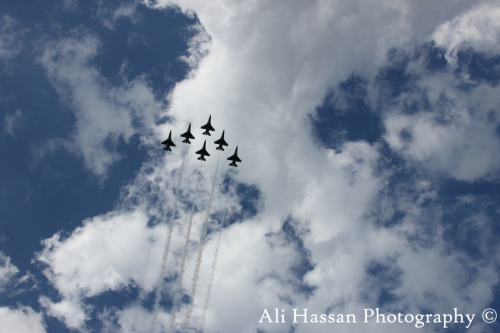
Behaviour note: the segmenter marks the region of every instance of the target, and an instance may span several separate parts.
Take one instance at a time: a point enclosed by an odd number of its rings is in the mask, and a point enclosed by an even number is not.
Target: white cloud
[[[124,79],[121,86],[113,86],[103,78],[97,68],[90,64],[98,51],[100,43],[97,38],[84,31],[76,31],[76,36],[46,43],[43,53],[38,60],[44,67],[50,80],[59,93],[66,106],[75,113],[76,119],[75,127],[71,140],[64,140],[56,139],[45,148],[38,149],[42,155],[48,151],[52,151],[51,146],[62,146],[82,156],[86,167],[98,176],[105,177],[108,167],[121,158],[115,147],[121,138],[127,143],[134,134],[141,133],[142,142],[150,142],[149,131],[154,122],[154,117],[161,109],[161,104],[155,101],[154,96],[144,77],[137,78],[129,82]]]
[[[6,285],[11,282],[12,278],[18,273],[18,271],[17,267],[10,263],[10,257],[6,256],[2,253],[0,251],[0,292],[3,292]]]
[[[194,35],[188,42],[188,54],[180,57],[180,60],[184,61],[190,68],[191,70],[190,74],[188,74],[188,77],[192,77],[196,74],[196,70],[201,60],[208,54],[211,40],[210,36],[207,34],[202,25],[197,24],[190,27],[190,30],[195,31]]]
[[[472,10],[468,11],[445,23],[436,28],[432,35],[432,40],[434,40],[438,46],[442,46],[447,50],[446,55],[448,62],[452,65],[456,65],[457,57],[457,52],[462,49],[472,48],[479,51],[491,54],[496,54],[500,53],[500,9],[495,2],[478,3]]]
[[[84,332],[88,330],[85,329],[85,321],[89,319],[88,312],[91,308],[90,306],[86,306],[77,299],[68,299],[66,298],[56,303],[52,302],[51,300],[46,297],[42,296],[39,300],[40,305],[45,309],[46,314],[57,318],[61,320],[65,323],[68,328],[73,329],[77,329]]]
[[[393,149],[402,153],[412,160],[419,162],[423,166],[455,178],[461,180],[473,181],[482,178],[497,178],[500,167],[500,158],[496,153],[500,148],[500,138],[496,131],[499,124],[495,111],[500,107],[499,88],[484,84],[465,92],[459,86],[460,81],[450,74],[423,75],[418,87],[426,92],[430,103],[430,111],[421,111],[410,115],[404,111],[405,103],[419,98],[419,93],[403,95],[396,106],[385,112],[384,126],[386,130],[385,139]]]
[[[5,307],[0,307],[0,332],[5,333],[15,332],[22,333],[37,333],[46,332],[42,315],[36,312],[32,309],[28,307],[22,307],[18,309],[12,309]]]
[[[127,265],[135,258],[146,258],[147,252],[148,237],[144,239],[144,230],[147,220],[143,213],[139,211],[128,215],[120,215],[112,214],[108,216],[97,217],[89,221],[85,221],[83,226],[76,229],[69,239],[61,240],[59,233],[44,241],[45,249],[38,255],[38,260],[59,269],[46,273],[58,278],[57,289],[65,295],[73,295],[78,288],[87,296],[93,296],[104,290],[115,290],[129,284],[130,280],[141,280],[143,272],[140,268]],[[95,257],[100,253],[108,253],[111,257],[102,257],[101,261],[95,261]],[[74,279],[77,275],[80,282]]]
[[[8,307],[0,307],[0,332],[3,333],[12,332],[33,333],[46,332],[42,314],[34,311],[31,307],[18,305],[16,310]],[[30,278],[30,273],[18,279],[15,277],[19,272],[18,268],[12,264],[10,258],[1,252],[0,253],[0,294],[12,296],[11,295],[19,291],[19,284],[25,282]]]
[[[456,307],[476,311],[488,304],[495,283],[496,246],[483,253],[492,263],[472,261],[466,254],[445,252],[451,248],[443,236],[439,203],[428,205],[437,194],[429,179],[420,179],[385,196],[393,170],[380,170],[380,147],[363,142],[345,142],[339,152],[314,145],[307,117],[321,101],[327,91],[356,72],[371,81],[384,63],[388,49],[427,41],[436,27],[455,18],[469,8],[468,2],[422,2],[417,5],[404,2],[329,2],[321,1],[271,2],[260,1],[234,2],[178,1],[183,10],[193,10],[211,39],[209,53],[200,61],[207,39],[204,33],[192,45],[190,65],[196,69],[188,79],[178,83],[169,97],[170,107],[165,113],[175,121],[158,126],[148,123],[158,141],[172,131],[177,147],[162,159],[148,161],[123,196],[115,211],[88,221],[65,240],[58,234],[47,240],[38,259],[48,265],[44,273],[63,297],[62,302],[43,301],[49,312],[76,328],[85,326],[86,310],[83,305],[86,298],[110,290],[122,290],[133,284],[150,293],[158,275],[166,233],[165,223],[173,209],[174,191],[182,159],[187,152],[179,209],[165,276],[175,278],[179,265],[200,164],[193,157],[206,138],[211,156],[201,167],[201,184],[183,283],[184,291],[189,290],[207,200],[218,157],[209,138],[202,137],[199,128],[211,114],[217,137],[224,128],[230,147],[221,157],[218,177],[229,170],[225,159],[238,144],[242,162],[234,176],[235,182],[255,186],[260,192],[260,212],[224,229],[206,325],[206,330],[222,332],[253,332],[260,327],[270,332],[282,331],[291,325],[258,325],[263,309],[309,308],[312,313],[362,313],[362,308],[375,307],[386,282],[398,299],[395,305],[419,312],[423,304],[436,313],[449,313]],[[398,106],[383,112],[387,143],[405,158],[465,181],[494,176],[498,167],[495,152],[494,124],[486,125],[485,115],[495,103],[496,88],[482,86],[465,96],[459,96],[453,78],[428,76],[422,82],[435,106],[442,90],[454,102],[442,108],[443,123],[436,122],[433,113],[403,114]],[[66,82],[71,88],[68,93],[80,114],[75,142],[83,145],[90,134],[96,141],[81,147],[87,162],[96,173],[101,173],[113,162],[98,155],[110,153],[100,145],[109,135],[129,137],[137,131],[130,126],[131,113],[113,105],[124,98],[119,89],[103,90],[114,98],[101,98],[99,74],[88,67],[88,61],[98,50],[96,39],[88,37],[57,42],[41,59],[57,86]],[[124,332],[146,329],[153,315],[136,301],[111,315],[105,311],[100,315],[103,321],[116,319]],[[198,326],[217,237],[209,237],[200,272],[199,291],[194,300],[193,325]],[[401,326],[334,326],[337,331],[402,331]],[[379,281],[367,268],[374,263],[382,263],[396,274],[388,281]],[[395,227],[384,227],[379,220],[389,219],[396,205],[407,214]],[[190,121],[196,138],[191,146],[184,146],[178,139]],[[332,326],[298,326],[295,332],[331,332]],[[413,239],[421,237],[430,222],[437,222],[429,242],[422,244]],[[224,211],[225,197],[218,191],[214,197],[212,213]],[[94,115],[84,101],[103,102],[104,116]],[[303,278],[292,268],[307,261],[312,265]],[[172,315],[162,309],[157,325],[167,327]],[[165,297],[180,294],[173,283],[162,286]],[[233,191],[228,207],[234,212],[241,208]],[[283,223],[291,218],[294,237],[283,229]],[[479,272],[464,283],[463,276],[471,267]],[[412,141],[406,141],[399,135],[403,128],[412,133]],[[178,325],[183,321],[187,306],[179,306]],[[139,106],[154,100],[144,92]],[[429,291],[440,301],[426,303]],[[316,288],[310,296],[299,286]],[[160,110],[151,102],[150,114]],[[148,221],[161,223],[148,229]],[[424,331],[432,331],[436,326],[427,326]],[[447,88],[435,89],[443,82]],[[417,63],[413,70],[422,73]],[[416,328],[404,325],[405,331]]]
[[[56,234],[51,238],[44,241],[45,248],[37,257],[38,261],[43,262],[48,267],[43,271],[64,298],[58,302],[53,302],[45,297],[41,297],[41,303],[47,310],[49,314],[63,319],[69,327],[78,328],[85,326],[85,322],[92,307],[84,305],[82,299],[94,296],[109,290],[117,291],[127,289],[130,284],[140,284],[145,289],[151,289],[151,281],[155,279],[151,275],[147,286],[143,280],[148,263],[143,260],[148,257],[149,245],[149,237],[153,237],[151,229],[146,229],[147,219],[144,214],[139,210],[129,215],[121,214],[111,214],[94,218],[85,222],[83,226],[74,231],[68,239],[62,240],[60,234]],[[164,230],[157,228],[157,233],[164,234]],[[151,258],[158,258],[153,254]]]

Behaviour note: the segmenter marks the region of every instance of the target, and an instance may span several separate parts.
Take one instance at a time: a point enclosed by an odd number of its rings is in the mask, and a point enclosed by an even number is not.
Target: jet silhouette
[[[215,131],[211,124],[211,114],[207,123],[208,124],[206,124],[202,126],[201,125],[201,129],[205,129],[205,132],[201,133],[204,135],[212,136],[211,135],[209,131]]]
[[[164,150],[169,151],[173,151],[170,148],[171,146],[174,147],[176,146],[172,140],[171,137],[171,132],[173,131],[170,131],[169,136],[167,139],[160,143],[167,146],[162,149]]]
[[[227,160],[231,160],[233,162],[228,165],[230,166],[237,167],[236,162],[242,162],[237,155],[238,147],[236,147],[235,152],[232,156],[228,157]]]
[[[187,132],[184,133],[179,136],[186,138],[182,142],[184,143],[191,144],[190,139],[195,139],[195,138],[191,133],[191,124],[190,122]]]
[[[224,139],[224,132],[225,132],[224,130],[220,139],[214,142],[214,143],[219,145],[220,146],[216,148],[216,150],[220,150],[224,151],[223,145],[224,146],[228,146],[227,142]]]
[[[197,159],[200,160],[205,161],[207,160],[203,157],[206,156],[210,156],[206,149],[206,139],[202,147],[203,148],[196,152],[196,154],[202,155]]]

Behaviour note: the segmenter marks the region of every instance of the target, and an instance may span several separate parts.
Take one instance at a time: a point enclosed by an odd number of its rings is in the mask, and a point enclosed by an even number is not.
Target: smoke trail
[[[143,284],[145,284],[146,278],[148,271],[150,257],[153,239],[151,238],[153,237],[149,237],[148,241],[149,245],[148,253],[146,258],[144,272],[142,282],[143,280]]]
[[[221,241],[222,233],[222,228],[224,225],[227,214],[227,207],[229,196],[227,196],[226,199],[224,216],[221,225],[221,229],[219,232],[216,248],[212,265],[212,270],[208,285],[207,284],[206,294],[203,311],[201,319],[201,329],[203,330],[205,320],[211,293],[215,272],[218,254]],[[229,185],[228,190],[231,187],[232,179]]]
[[[194,274],[192,280],[192,285],[190,294],[191,296],[191,303],[188,308],[185,320],[185,326],[189,328],[189,323],[193,309],[196,292],[196,288],[199,277],[199,272],[201,265],[204,247],[206,242],[206,237],[202,236],[202,240],[199,248]],[[220,159],[220,151],[219,156],[217,164],[215,171],[209,202],[207,209],[203,226],[205,226],[208,222],[210,215],[215,186],[218,167]]]
[[[222,230],[220,230],[216,247],[216,249],[212,265],[212,270],[208,286],[207,284],[206,297],[204,303],[203,313],[201,319],[201,328],[203,332],[204,321],[205,322],[208,305],[211,294],[212,285],[213,283],[215,270],[217,259],[220,243],[221,242]]]
[[[180,186],[182,178],[185,161],[186,155],[185,153],[182,163],[180,175],[177,185],[177,187],[174,204],[173,214],[170,219],[169,230],[168,228],[167,238],[163,253],[162,261],[155,294],[155,299],[153,319],[151,324],[152,332],[154,332],[159,308],[159,303],[161,299],[161,285],[166,267],[171,241],[172,234],[176,213],[177,215],[177,206],[179,195]],[[151,245],[150,250],[151,252]],[[148,258],[149,260],[149,253]]]
[[[200,161],[199,177],[196,186],[195,195],[194,197],[192,211],[189,218],[188,227],[183,250],[183,256],[181,262],[181,266],[176,290],[180,290],[182,286],[182,281],[185,268],[185,264],[187,255],[187,249],[189,244],[189,240],[192,226],[192,222],[194,215],[196,211],[196,200],[197,198],[199,185],[201,177],[201,172],[202,162]],[[174,326],[176,318],[176,311],[173,310],[171,320],[170,327],[170,331],[174,333]]]

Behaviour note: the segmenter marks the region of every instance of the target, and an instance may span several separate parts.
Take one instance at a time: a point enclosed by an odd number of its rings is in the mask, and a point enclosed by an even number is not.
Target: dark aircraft
[[[181,141],[184,143],[191,144],[190,139],[195,139],[195,138],[191,133],[191,124],[190,122],[187,132],[184,133],[179,136],[184,137],[185,137],[185,140]]]
[[[209,131],[215,131],[211,124],[211,114],[207,123],[201,127],[201,129],[205,129],[205,132],[201,133],[204,135],[212,136],[211,135]]]
[[[233,162],[228,165],[230,166],[237,167],[236,162],[242,162],[237,155],[238,147],[236,147],[235,152],[232,156],[228,157],[227,160],[231,160]]]
[[[198,152],[197,150],[196,154],[200,154],[201,156],[197,159],[200,160],[205,161],[207,160],[203,157],[206,156],[210,156],[210,155],[206,150],[206,139],[203,146]]]
[[[174,147],[176,146],[172,140],[171,137],[171,130],[167,139],[160,143],[167,146],[162,149],[164,150],[171,151],[170,146]]]
[[[224,139],[224,132],[225,132],[224,130],[220,139],[214,142],[214,143],[219,145],[220,146],[216,148],[216,150],[220,150],[224,151],[223,145],[224,146],[228,146],[227,142]]]

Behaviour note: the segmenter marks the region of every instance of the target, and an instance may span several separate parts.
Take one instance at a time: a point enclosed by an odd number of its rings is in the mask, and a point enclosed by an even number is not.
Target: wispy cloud
[[[38,313],[29,306],[18,305],[16,308],[8,307],[0,307],[0,325],[2,329],[11,332],[22,332],[37,333],[46,332],[42,313]],[[19,292],[19,285],[31,278],[29,273],[20,278],[16,278],[16,276],[19,272],[18,268],[13,265],[10,258],[1,252],[0,253],[0,294],[2,297],[9,296],[14,293]]]
[[[144,77],[138,78],[130,82],[123,78],[122,85],[114,86],[105,79],[96,67],[91,64],[92,59],[96,56],[100,43],[98,38],[85,31],[79,31],[72,37],[46,43],[42,54],[38,60],[44,67],[50,80],[60,95],[65,106],[76,115],[76,121],[74,131],[71,139],[65,140],[70,151],[82,156],[86,167],[99,177],[105,177],[109,167],[122,157],[116,148],[120,141],[128,142],[132,136],[141,133],[140,137],[143,143],[148,142],[155,116],[162,108],[160,103],[156,102],[153,94]]]
[[[0,20],[0,60],[4,66],[3,71],[8,70],[7,65],[10,59],[20,52],[23,46],[22,43],[22,38],[19,38],[27,31],[21,27],[20,23],[13,18],[5,14]]]
[[[20,110],[16,110],[13,114],[7,114],[4,116],[5,130],[6,132],[12,136],[14,136],[14,132],[15,128],[21,126],[23,121],[25,120],[25,116],[24,115]]]

